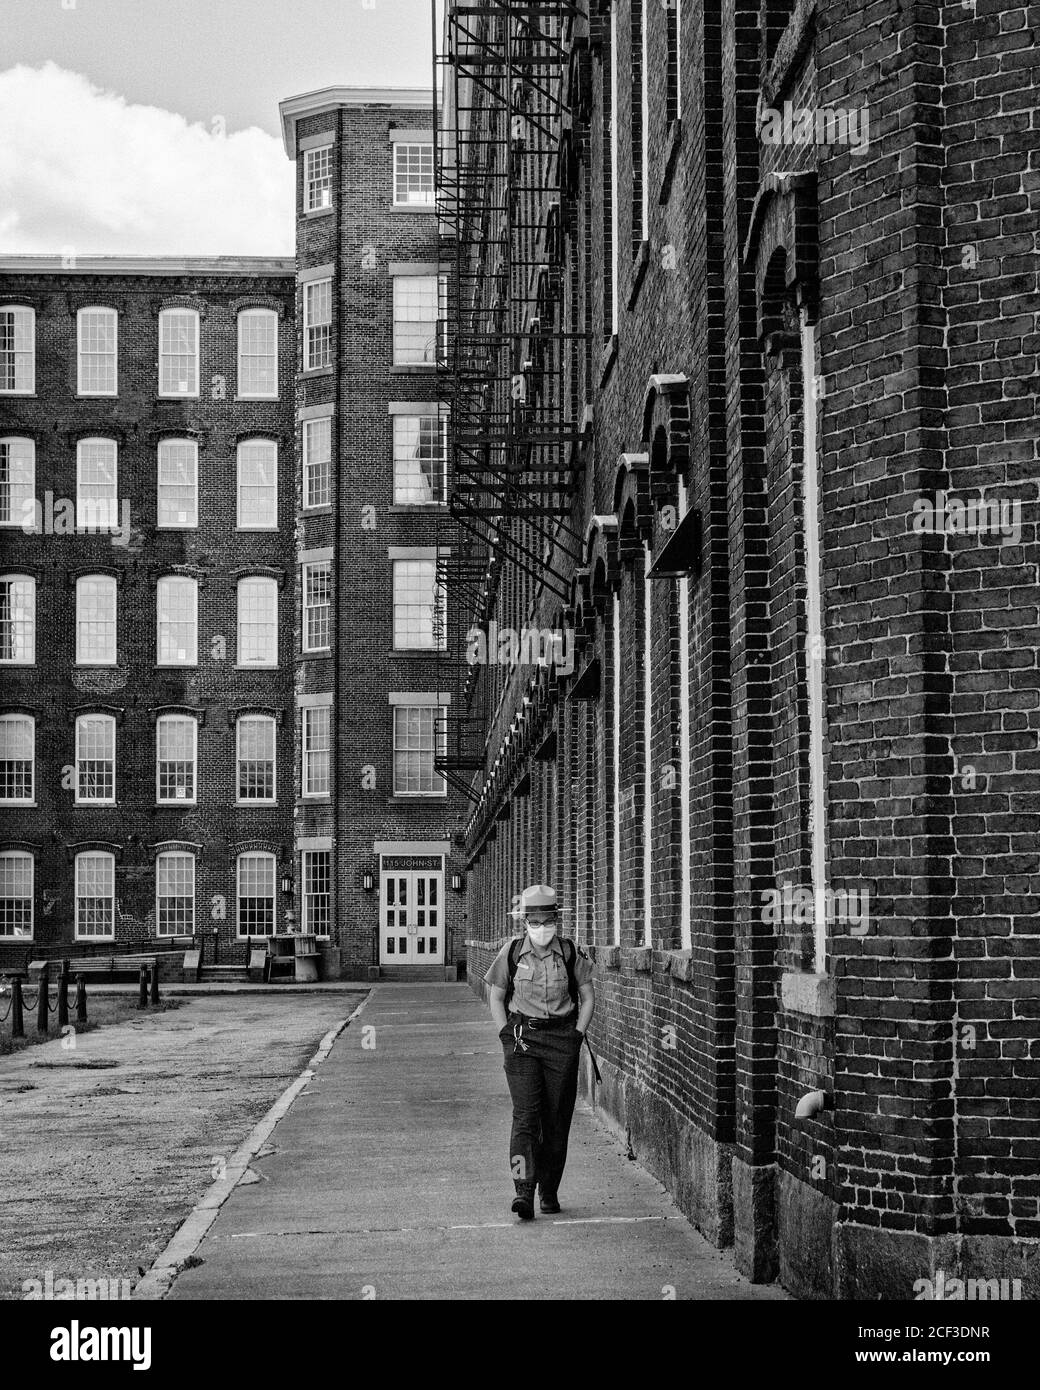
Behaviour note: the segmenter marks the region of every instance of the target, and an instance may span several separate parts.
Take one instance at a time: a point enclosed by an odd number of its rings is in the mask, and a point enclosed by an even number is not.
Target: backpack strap
[[[510,943],[507,956],[507,963],[508,981],[504,1001],[504,1005],[508,1014],[514,989],[514,980],[517,969],[518,959],[518,948],[522,938],[514,938]]]
[[[571,939],[561,938],[561,947],[563,951],[564,961],[567,972],[569,994],[574,1005],[579,1006],[579,993],[575,975],[576,945]]]

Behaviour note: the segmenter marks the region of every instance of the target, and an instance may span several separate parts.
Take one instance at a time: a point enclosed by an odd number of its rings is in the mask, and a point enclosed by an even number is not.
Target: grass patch
[[[88,1019],[85,1024],[76,1023],[74,997],[70,997],[70,1024],[77,1037],[104,1027],[137,1019],[144,1019],[179,1007],[180,1000],[164,1000],[156,1006],[149,1005],[146,1009],[138,1009],[136,995],[103,996],[93,995],[88,991],[87,1005]],[[49,1014],[47,1035],[36,1033],[36,1010],[23,1009],[23,1020],[26,1034],[25,1038],[12,1038],[10,1011],[0,1025],[0,1057],[14,1054],[36,1045],[58,1039],[62,1036],[58,1028],[56,1009]],[[0,1011],[10,1007],[10,994],[0,999]]]

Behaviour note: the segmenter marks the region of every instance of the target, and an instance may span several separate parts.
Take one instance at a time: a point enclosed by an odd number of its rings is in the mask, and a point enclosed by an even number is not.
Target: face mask
[[[553,923],[549,925],[541,926],[528,925],[527,931],[533,943],[540,947],[548,946],[556,934],[556,927]]]

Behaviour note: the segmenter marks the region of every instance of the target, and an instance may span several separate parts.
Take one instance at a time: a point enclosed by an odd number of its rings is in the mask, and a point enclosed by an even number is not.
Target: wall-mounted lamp
[[[371,871],[366,870],[363,874],[362,879],[362,886],[364,891],[368,892],[372,890],[374,886],[374,877]]]
[[[286,896],[291,896],[293,892],[294,883],[291,869],[287,868],[283,868],[280,881],[282,894]]]
[[[458,892],[462,890],[463,886],[463,876],[457,871],[453,871],[450,876],[450,886],[453,891]]]

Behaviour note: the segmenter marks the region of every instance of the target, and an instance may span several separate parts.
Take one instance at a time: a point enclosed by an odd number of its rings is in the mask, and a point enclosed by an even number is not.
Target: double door
[[[443,872],[384,870],[381,875],[381,908],[380,963],[384,965],[439,964],[443,959]]]

